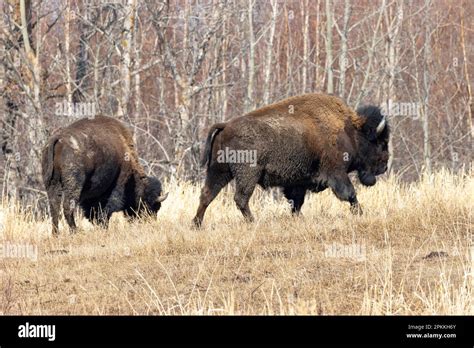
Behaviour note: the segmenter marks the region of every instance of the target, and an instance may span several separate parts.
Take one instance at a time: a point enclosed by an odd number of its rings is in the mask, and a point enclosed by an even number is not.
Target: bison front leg
[[[91,223],[95,225],[99,225],[101,227],[106,229],[108,226],[108,220],[110,219],[110,215],[107,215],[103,208],[102,210],[103,203],[94,204],[86,203],[87,204],[83,204],[83,208],[84,214]]]
[[[99,212],[97,220],[98,224],[105,229],[107,229],[111,215],[115,212],[118,212],[123,210],[124,203],[123,199],[124,195],[124,190],[119,186],[113,190],[104,208]]]
[[[353,214],[362,215],[362,210],[357,198],[355,190],[348,176],[344,174],[344,176],[335,177],[330,179],[328,183],[332,190],[335,195],[341,200],[349,202],[351,206],[351,211]]]
[[[294,214],[298,215],[304,202],[306,190],[304,187],[285,187],[283,191],[284,194],[287,199],[291,205],[292,210],[292,214]]]
[[[112,214],[106,211],[102,211],[98,216],[97,220],[96,221],[97,225],[104,229],[108,229],[109,222],[111,215]]]
[[[108,223],[112,214],[115,212],[118,212],[124,210],[124,205],[125,189],[127,182],[130,178],[127,170],[122,170],[117,180],[115,187],[112,191],[99,217],[99,222],[104,228],[108,228]]]
[[[123,208],[123,198],[124,194],[123,190],[119,189],[114,189],[107,202],[104,209],[104,213],[111,214],[114,212],[121,211]]]

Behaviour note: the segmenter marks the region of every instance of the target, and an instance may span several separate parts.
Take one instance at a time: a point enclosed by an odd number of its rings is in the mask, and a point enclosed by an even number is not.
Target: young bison
[[[353,185],[349,178],[348,173],[356,171],[362,184],[369,186],[376,184],[376,177],[387,170],[389,130],[386,120],[378,107],[370,106],[361,108],[355,112],[340,99],[334,96],[319,94],[307,94],[286,99],[223,123],[214,124],[209,131],[206,142],[202,164],[207,166],[207,176],[201,193],[199,206],[193,222],[198,227],[202,222],[206,209],[222,188],[235,178],[236,189],[234,200],[246,219],[253,220],[249,207],[249,200],[257,184],[263,187],[282,187],[286,198],[291,202],[294,213],[298,213],[303,204],[306,191],[319,192],[329,187],[339,199],[349,202],[353,213],[362,213]]]
[[[53,227],[52,234],[58,234],[58,222],[60,206],[62,198],[65,218],[73,232],[76,228],[74,217],[74,210],[76,206],[81,207],[85,215],[90,221],[107,227],[110,217],[114,212],[123,211],[130,217],[136,217],[148,212],[156,214],[167,195],[162,195],[161,183],[157,178],[146,176],[142,167],[139,163],[131,132],[120,121],[109,117],[99,116],[93,119],[82,119],[58,131],[51,137],[43,150],[42,159],[42,174],[49,201]]]

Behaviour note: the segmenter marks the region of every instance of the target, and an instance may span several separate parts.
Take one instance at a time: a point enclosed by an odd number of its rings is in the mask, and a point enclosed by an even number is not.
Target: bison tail
[[[59,139],[60,138],[54,137],[50,139],[43,150],[42,159],[42,173],[44,184],[47,188],[49,186],[53,177],[54,167],[54,152],[55,146]]]
[[[211,160],[212,153],[212,149],[213,141],[216,135],[225,128],[225,123],[215,123],[210,129],[206,140],[205,147],[203,155],[201,162],[201,166],[203,167],[210,164]]]

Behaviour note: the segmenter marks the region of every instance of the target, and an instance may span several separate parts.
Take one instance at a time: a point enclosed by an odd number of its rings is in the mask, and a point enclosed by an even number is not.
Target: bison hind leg
[[[205,184],[201,191],[199,207],[193,220],[193,224],[197,227],[201,226],[204,215],[207,208],[210,204],[215,198],[224,186],[225,187],[232,179],[230,172],[226,172],[218,171],[212,166],[208,168],[206,177]]]
[[[66,193],[64,198],[63,205],[63,209],[65,218],[68,224],[72,231],[73,232],[75,232],[76,228],[77,228],[75,223],[74,214],[75,208],[79,200],[79,196],[71,195]]]
[[[58,235],[59,233],[59,227],[58,229],[59,221],[59,214],[61,202],[61,190],[55,186],[54,185],[47,188],[47,193],[52,221],[52,234],[54,235]]]
[[[261,177],[261,170],[259,169],[250,170],[244,167],[244,168],[248,170],[242,170],[237,172],[235,177],[236,181],[236,190],[234,200],[237,206],[242,213],[245,219],[250,222],[255,221],[249,207],[249,201],[253,193],[255,188],[259,181]]]
[[[65,218],[72,232],[75,232],[76,226],[74,215],[75,210],[80,207],[80,202],[81,192],[84,185],[85,177],[80,172],[76,171],[69,171],[65,170],[63,174],[63,194],[64,198],[63,203],[63,209]]]

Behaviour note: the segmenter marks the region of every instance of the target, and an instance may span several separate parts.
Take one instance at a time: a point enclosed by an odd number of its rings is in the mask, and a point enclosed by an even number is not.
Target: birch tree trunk
[[[332,39],[333,17],[333,10],[331,0],[326,0],[326,63],[327,85],[327,94],[334,94],[333,77],[333,70],[332,66],[333,60],[333,43]]]
[[[366,91],[367,84],[369,80],[369,77],[372,73],[372,67],[374,59],[378,36],[378,32],[382,21],[384,11],[386,7],[386,0],[382,0],[382,3],[379,16],[373,33],[370,46],[368,46],[367,51],[368,58],[367,67],[365,68],[363,81],[361,85],[359,93],[354,104],[355,108],[357,108],[362,100],[365,96],[367,92]]]
[[[303,94],[306,93],[307,85],[307,73],[309,57],[308,58],[309,52],[309,1],[305,0],[302,6],[301,14],[303,19],[304,17],[303,24],[303,52],[302,75],[302,84],[301,91]]]
[[[285,3],[286,25],[287,36],[286,55],[286,82],[287,80],[286,87],[287,87],[286,92],[287,95],[290,95],[292,90],[292,86],[291,79],[292,81],[293,72],[292,68],[293,66],[293,62],[291,61],[292,43],[292,37],[290,27],[290,13],[288,9],[287,3]]]
[[[27,0],[20,0],[21,26],[21,32],[24,45],[25,57],[27,61],[26,74],[26,84],[33,101],[33,105],[37,112],[39,112],[41,108],[40,103],[40,93],[41,71],[37,55],[30,40],[31,36],[29,29],[31,25],[31,1]]]
[[[278,14],[278,4],[276,0],[272,0],[271,3],[272,9],[272,13],[270,27],[270,31],[268,43],[267,48],[267,52],[265,69],[264,88],[264,93],[263,102],[265,106],[269,103],[270,91],[270,75],[273,65],[272,66],[273,54],[273,46],[275,31],[276,22],[276,18]]]
[[[227,90],[227,66],[226,51],[227,53],[229,43],[227,27],[228,25],[228,17],[230,16],[225,15],[223,22],[223,27],[222,31],[223,39],[223,48],[224,56],[222,60],[222,74],[221,79],[223,86],[221,90],[222,108],[221,118],[220,118],[219,122],[223,121],[226,117],[228,105]]]
[[[321,89],[323,88],[319,88],[319,84],[322,79],[321,80],[320,71],[320,19],[321,15],[320,8],[320,1],[322,0],[317,0],[316,15],[316,19],[315,40],[315,77],[316,89]],[[322,83],[321,86],[323,85]]]
[[[471,87],[471,82],[469,74],[468,63],[468,57],[466,53],[466,49],[464,29],[464,13],[463,6],[461,6],[461,12],[460,27],[461,43],[463,55],[463,61],[465,77],[467,88],[468,99],[467,110],[467,122],[470,132],[470,137],[471,151],[474,150],[472,147],[474,146],[474,129],[472,117],[473,117],[472,113],[473,105],[473,99]]]
[[[403,0],[398,2],[398,8],[395,14],[395,18],[392,18],[392,12],[391,7],[388,7],[386,12],[387,34],[386,54],[387,56],[387,66],[388,74],[386,84],[386,94],[384,99],[387,106],[394,97],[394,83],[398,61],[399,33],[402,24],[404,12],[403,11]],[[389,158],[387,166],[388,167],[387,172],[390,174],[392,170],[394,156],[393,141],[392,136],[389,140],[388,148],[389,152]],[[391,117],[389,108],[387,108],[387,118],[388,118],[392,128],[392,133],[394,130],[394,123],[390,121]]]
[[[133,66],[135,72],[134,79],[134,95],[135,105],[134,109],[135,115],[135,119],[139,118],[141,114],[141,91],[140,87],[141,81],[141,76],[139,71],[140,65],[140,58],[141,56],[140,51],[140,47],[138,41],[138,6],[139,5],[135,6],[134,18],[135,16],[133,34],[134,59]]]
[[[89,10],[88,6],[84,6],[81,22],[79,28],[80,33],[79,38],[77,58],[76,62],[75,89],[72,96],[72,101],[75,103],[79,102],[85,98],[85,91],[88,86],[88,82],[87,75],[90,64],[88,51],[89,47],[89,34],[90,26],[88,22],[89,20]],[[96,58],[94,62],[94,77],[97,83],[99,79],[99,71],[98,58]],[[99,95],[98,84],[94,82],[94,96],[96,101]]]
[[[131,72],[132,64],[131,60],[133,49],[132,45],[133,43],[133,33],[135,25],[134,23],[135,19],[136,0],[128,0],[126,4],[123,7],[124,23],[121,40],[122,54],[122,62],[121,66],[122,86],[121,97],[119,102],[118,115],[119,117],[123,117],[128,114],[128,108],[130,99],[131,85]]]
[[[254,5],[253,0],[248,0],[247,16],[248,20],[249,50],[248,67],[248,78],[246,98],[245,109],[246,112],[255,109],[255,102],[253,97],[254,85],[255,61],[255,40],[253,24],[253,7]]]
[[[428,69],[428,61],[431,54],[431,38],[429,32],[430,28],[425,27],[426,34],[425,35],[424,60],[423,77],[424,101],[423,99],[424,111],[422,116],[423,132],[423,151],[424,167],[425,171],[429,176],[431,173],[431,151],[430,140],[429,117],[429,112],[430,90],[431,80],[430,75]]]
[[[71,76],[70,59],[70,27],[71,15],[70,0],[66,0],[65,19],[65,27],[64,31],[65,35],[65,40],[64,44],[65,48],[65,52],[66,74],[66,98],[69,106],[72,102],[72,91],[73,93]]]
[[[36,48],[33,47],[31,28],[31,22],[32,14],[31,1],[25,0],[20,0],[21,32],[26,63],[23,70],[25,72],[23,82],[27,93],[30,97],[24,99],[25,107],[25,111],[28,118],[28,138],[29,142],[28,157],[28,162],[24,165],[25,177],[25,181],[22,187],[26,190],[31,187],[38,187],[41,174],[41,167],[39,161],[41,148],[42,148],[46,137],[44,133],[44,128],[42,120],[42,111],[40,95],[42,78],[41,77],[41,69],[38,57],[40,50],[40,42],[36,42]],[[22,198],[29,196],[29,193],[22,193]],[[38,22],[36,27],[41,28]]]
[[[21,66],[20,52],[21,44],[16,47],[8,42],[14,42],[14,38],[20,38],[20,27],[16,24],[21,22],[20,7],[18,1],[10,1],[3,4],[6,16],[8,20],[5,26],[7,30],[1,30],[0,34],[2,45],[2,52],[5,52],[5,57],[2,57],[3,62],[1,62],[2,71],[0,101],[3,101],[0,105],[2,115],[1,139],[1,147],[2,153],[0,167],[3,171],[1,178],[3,182],[1,194],[11,198],[16,198],[17,193],[17,189],[22,179],[22,174],[19,166],[13,160],[18,149],[17,147],[18,139],[16,135],[16,125],[19,118],[19,103],[17,82],[15,78],[17,68]]]
[[[341,53],[339,61],[340,74],[339,79],[339,96],[344,99],[345,94],[345,90],[346,72],[348,65],[348,26],[350,15],[351,9],[350,0],[345,0],[344,4],[343,27],[340,33],[341,43]]]

